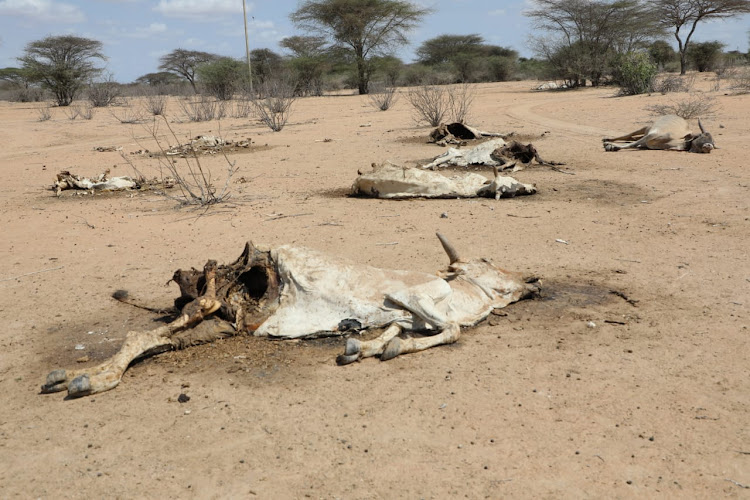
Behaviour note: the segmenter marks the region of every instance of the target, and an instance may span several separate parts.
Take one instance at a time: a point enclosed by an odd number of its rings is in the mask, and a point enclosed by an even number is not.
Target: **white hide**
[[[450,148],[444,153],[437,157],[431,162],[420,167],[426,169],[434,169],[438,167],[451,165],[463,167],[473,165],[500,166],[502,163],[496,160],[491,157],[491,153],[497,149],[502,147],[507,143],[502,139],[494,139],[478,145],[472,148],[456,149],[458,148]]]
[[[124,176],[107,178],[107,174],[101,174],[94,179],[71,174],[68,172],[61,172],[57,177],[54,187],[58,193],[63,190],[70,189],[74,189],[104,191],[116,191],[128,189],[133,189],[137,187],[136,181],[130,177]]]
[[[383,327],[394,323],[407,330],[430,330],[434,327],[424,321],[424,314],[415,314],[409,311],[430,311],[441,320],[465,326],[474,325],[483,319],[495,308],[504,307],[528,293],[528,286],[512,273],[505,272],[480,259],[457,263],[455,266],[467,268],[451,275],[449,282],[437,276],[420,272],[382,269],[327,255],[310,249],[285,245],[270,251],[278,270],[281,292],[278,309],[255,331],[255,335],[282,338],[299,338],[324,334],[343,335],[338,329],[342,320],[355,320],[365,327]]]
[[[462,198],[485,197],[499,198],[525,194],[534,194],[536,190],[535,186],[520,183],[511,177],[496,175],[493,182],[481,174],[470,172],[457,172],[450,175],[419,168],[406,168],[388,163],[376,167],[369,173],[359,175],[355,181],[352,194],[388,199],[397,199],[418,197],[433,198]]]

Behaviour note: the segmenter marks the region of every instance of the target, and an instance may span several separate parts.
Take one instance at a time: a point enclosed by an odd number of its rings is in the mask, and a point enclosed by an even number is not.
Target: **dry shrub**
[[[144,88],[141,92],[142,98],[142,105],[146,112],[154,116],[162,116],[165,114],[168,100],[168,96],[163,86],[159,86],[153,87],[149,86]]]
[[[243,96],[234,101],[231,110],[231,116],[234,118],[248,118],[252,113],[253,105],[252,101],[249,97]]]
[[[283,129],[290,115],[292,105],[296,99],[294,91],[296,86],[292,81],[284,78],[272,78],[264,82],[259,89],[260,96],[252,101],[254,107],[259,119],[272,130],[277,132]]]
[[[46,103],[46,104],[39,108],[37,108],[37,114],[38,114],[37,118],[39,122],[47,121],[51,119],[51,110],[52,106],[50,103]]]
[[[654,86],[654,91],[664,94],[676,92],[689,92],[693,87],[695,79],[695,74],[685,76],[675,75],[660,75],[655,79]]]
[[[700,117],[707,117],[714,116],[716,112],[716,103],[713,97],[700,93],[694,93],[683,99],[667,104],[653,105],[645,108],[654,115],[668,115],[670,114],[679,116],[687,120]]]
[[[396,91],[396,87],[384,84],[385,83],[377,83],[370,86],[368,97],[371,105],[376,108],[382,111],[386,111],[395,103],[397,96]]]
[[[750,93],[750,68],[746,67],[742,68],[738,68],[734,73],[729,79],[730,83],[730,89],[737,91],[739,93]]]
[[[82,105],[74,105],[73,107],[77,108],[77,112],[80,117],[86,120],[92,120],[95,113],[95,106],[90,103],[86,103]]]
[[[463,123],[467,118],[474,96],[473,88],[468,84],[460,85],[422,85],[409,91],[407,98],[415,110],[415,121],[420,122],[425,122],[432,126],[437,126],[447,121]]]
[[[118,121],[123,124],[133,124],[140,123],[144,121],[143,113],[141,109],[134,109],[128,106],[129,107],[123,107],[121,111],[116,112],[110,108],[110,114]]]
[[[164,184],[173,180],[180,193],[179,197],[164,192],[165,195],[178,201],[183,206],[206,206],[215,204],[228,200],[230,196],[230,187],[232,178],[239,170],[235,162],[231,162],[224,153],[227,168],[223,186],[219,190],[214,184],[214,176],[212,170],[201,163],[198,153],[189,143],[187,154],[174,155],[168,152],[173,149],[164,141],[171,137],[177,144],[179,142],[166,117],[162,116],[163,121],[168,131],[167,139],[159,135],[159,122],[155,117],[152,126],[146,127],[161,153],[153,157],[158,159],[159,176]],[[143,177],[129,158],[123,155],[124,159],[136,172],[139,176]]]
[[[196,98],[190,98],[180,101],[180,106],[189,121],[194,122],[211,121],[209,120],[220,119],[224,117],[226,113],[225,103],[223,101],[219,102],[216,99],[204,96],[200,96]]]
[[[90,84],[87,93],[89,101],[93,107],[106,107],[112,105],[121,94],[121,86],[110,77],[106,81],[98,82]]]

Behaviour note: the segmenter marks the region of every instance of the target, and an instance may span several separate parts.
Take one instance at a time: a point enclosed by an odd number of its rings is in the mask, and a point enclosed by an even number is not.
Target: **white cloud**
[[[496,9],[491,11],[490,12],[489,10],[488,15],[493,16],[499,16],[507,14],[505,9]]]
[[[195,20],[210,21],[230,15],[242,15],[242,4],[237,0],[160,0],[154,10],[168,17],[172,17]],[[247,5],[248,10],[252,10],[253,4],[249,1]]]
[[[0,0],[0,15],[17,16],[31,18],[35,21],[45,22],[68,23],[77,23],[84,22],[86,18],[82,11],[75,5],[49,0]]]
[[[152,23],[146,27],[137,27],[131,35],[132,37],[141,38],[145,38],[164,33],[167,31],[167,25],[163,23]]]

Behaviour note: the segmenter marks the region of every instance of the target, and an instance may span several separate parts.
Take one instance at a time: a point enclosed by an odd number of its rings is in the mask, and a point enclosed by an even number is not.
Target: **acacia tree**
[[[534,0],[535,8],[524,13],[533,20],[536,28],[547,33],[534,39],[537,52],[546,57],[556,70],[573,85],[583,85],[588,78],[595,86],[599,83],[612,60],[618,54],[630,52],[648,40],[659,37],[663,32],[653,12],[644,0]]]
[[[327,41],[322,37],[298,35],[281,39],[280,46],[290,51],[292,56],[288,63],[295,76],[296,83],[295,94],[300,95],[322,95],[323,89],[323,75],[330,63],[327,58],[326,49]]]
[[[159,69],[175,74],[184,78],[189,82],[195,93],[197,93],[197,89],[195,81],[196,70],[199,65],[214,61],[220,58],[220,56],[206,52],[196,51],[191,51],[178,48],[160,58],[160,62]]]
[[[290,15],[290,19],[301,29],[333,40],[335,44],[345,48],[353,54],[357,67],[357,86],[360,94],[367,94],[371,70],[370,61],[374,55],[381,55],[398,46],[408,44],[406,34],[417,26],[431,10],[419,7],[407,1],[397,0],[304,0],[296,11]]]
[[[64,36],[49,36],[41,40],[28,43],[24,51],[24,56],[17,59],[22,63],[22,67],[31,81],[39,81],[43,87],[50,90],[59,106],[68,106],[88,81],[101,73],[102,69],[94,65],[93,59],[107,60],[102,51],[102,43],[91,39],[69,35]]]
[[[673,31],[675,37],[678,43],[678,49],[680,56],[681,75],[686,74],[688,58],[688,50],[691,38],[698,24],[703,21],[714,19],[726,19],[750,12],[750,0],[654,0],[654,7],[662,26]],[[684,27],[688,34],[681,31]]]

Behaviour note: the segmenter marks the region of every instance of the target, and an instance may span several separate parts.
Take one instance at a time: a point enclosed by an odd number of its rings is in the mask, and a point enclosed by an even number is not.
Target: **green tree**
[[[159,69],[175,74],[187,80],[192,87],[194,92],[197,93],[197,89],[195,80],[196,70],[199,65],[213,61],[220,58],[218,55],[199,51],[191,51],[178,48],[160,58],[160,62]]]
[[[250,55],[251,63],[253,70],[253,80],[259,84],[262,84],[275,73],[279,71],[283,65],[282,57],[278,54],[266,48],[256,49],[251,51]]]
[[[692,43],[687,51],[687,58],[699,72],[712,71],[719,61],[722,55],[722,49],[726,45],[718,41],[710,41],[706,42],[696,42]]]
[[[457,57],[464,55],[476,56],[481,54],[484,44],[484,40],[479,34],[459,35],[454,35],[446,34],[424,41],[416,51],[419,62],[430,65],[434,65],[453,62]]]
[[[179,83],[182,79],[173,73],[164,71],[160,72],[148,73],[139,77],[135,81],[135,83],[148,85],[151,86],[162,86]]]
[[[323,75],[330,65],[326,52],[326,41],[323,37],[311,36],[294,36],[281,39],[280,46],[290,51],[292,55],[288,62],[296,82],[295,95],[322,95],[323,89]]]
[[[677,41],[680,58],[681,75],[686,74],[688,59],[687,53],[692,36],[699,23],[713,19],[726,19],[750,12],[750,0],[654,0],[654,8],[661,25],[665,28],[672,30]],[[688,33],[683,32],[683,27]]]
[[[600,83],[615,56],[632,51],[651,39],[658,38],[664,32],[646,0],[536,0],[535,8],[524,14],[530,18],[537,29],[545,33],[534,38],[536,51],[547,59],[559,74],[572,78],[569,84],[583,85],[588,78],[594,86]]]
[[[669,43],[663,40],[657,40],[648,45],[648,52],[651,59],[659,68],[664,68],[666,64],[676,59],[676,52]]]
[[[243,79],[247,80],[246,64],[238,60],[227,57],[221,57],[212,61],[197,66],[196,71],[200,85],[204,88],[206,92],[220,100],[228,100],[232,99],[234,93],[240,85]]]
[[[30,81],[38,81],[45,88],[51,91],[56,101],[59,106],[68,106],[88,81],[101,73],[102,69],[94,65],[93,59],[107,60],[101,51],[103,43],[91,39],[69,35],[64,36],[49,36],[41,40],[31,42],[25,47],[24,54],[19,60]]]
[[[653,91],[654,83],[655,78],[658,72],[657,66],[651,61],[649,55],[645,52],[630,52],[618,55],[613,64],[613,79],[620,87],[620,93],[623,95],[636,95]]]
[[[407,1],[397,0],[304,0],[296,11],[290,15],[290,19],[301,29],[333,40],[335,44],[346,48],[353,54],[357,68],[357,86],[360,94],[367,94],[371,71],[370,62],[373,56],[382,55],[394,48],[408,43],[406,36],[408,32],[415,28],[431,10],[419,7]]]

